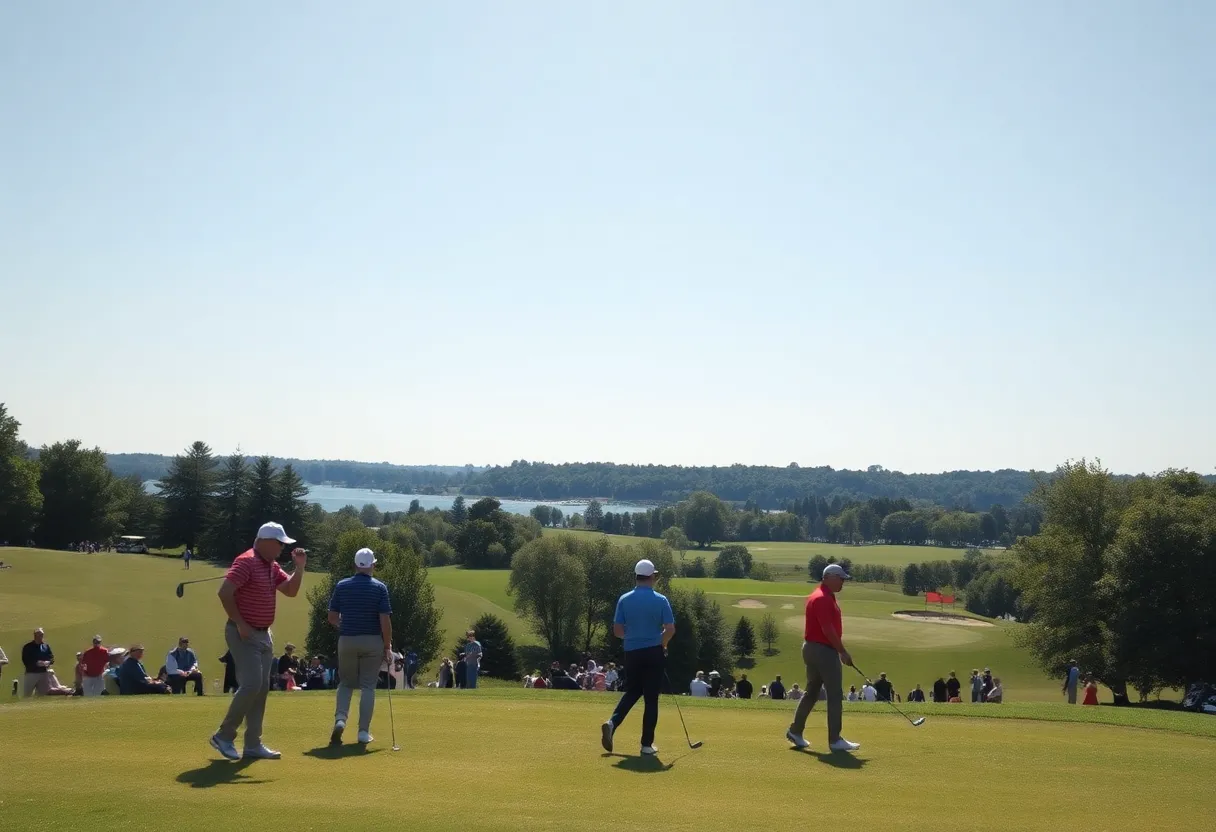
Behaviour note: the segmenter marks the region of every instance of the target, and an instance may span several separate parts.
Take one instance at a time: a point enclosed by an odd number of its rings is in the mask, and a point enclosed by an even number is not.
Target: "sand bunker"
[[[780,609],[787,610],[791,610],[795,608],[793,604],[783,604]]]
[[[768,608],[766,604],[757,600],[751,599],[739,599],[733,606],[738,608],[749,609],[761,609]]]
[[[905,610],[892,613],[893,617],[899,619],[925,622],[929,623],[981,627],[992,627],[991,623],[966,616],[944,612]]]

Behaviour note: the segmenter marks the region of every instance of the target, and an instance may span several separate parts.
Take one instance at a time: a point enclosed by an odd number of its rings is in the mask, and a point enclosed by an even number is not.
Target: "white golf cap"
[[[283,526],[275,522],[269,522],[262,525],[259,529],[257,535],[257,539],[274,539],[284,544],[294,544],[296,540],[287,536]]]
[[[635,566],[635,575],[641,577],[648,577],[653,576],[656,572],[656,568],[652,561],[646,559],[642,559],[637,562]]]
[[[377,563],[374,553],[370,548],[362,548],[355,553],[354,560],[356,568],[365,569],[370,568]]]
[[[848,580],[852,578],[840,564],[830,564],[825,567],[822,574],[824,578],[831,576],[837,576],[843,579]]]

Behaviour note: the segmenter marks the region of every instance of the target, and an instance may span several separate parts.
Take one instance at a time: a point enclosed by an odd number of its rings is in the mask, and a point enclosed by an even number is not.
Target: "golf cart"
[[[146,538],[141,536],[123,535],[115,547],[115,551],[119,553],[132,553],[147,554],[149,550],[146,544]]]

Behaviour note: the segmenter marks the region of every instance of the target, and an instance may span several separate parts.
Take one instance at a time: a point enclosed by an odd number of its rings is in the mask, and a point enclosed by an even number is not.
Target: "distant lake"
[[[404,511],[408,509],[411,501],[417,499],[423,509],[437,508],[446,509],[450,508],[455,497],[417,494],[400,494],[381,491],[325,485],[310,485],[307,500],[321,505],[327,512],[335,512],[348,505],[358,508],[372,502],[382,511]],[[526,516],[535,505],[545,505],[560,509],[566,518],[575,513],[585,513],[589,501],[571,501],[567,503],[544,501],[501,500],[502,510]],[[615,513],[635,513],[647,511],[651,507],[626,504],[601,502],[604,511]],[[147,481],[144,487],[150,492],[159,491],[159,483]],[[466,505],[472,505],[479,497],[465,496]]]

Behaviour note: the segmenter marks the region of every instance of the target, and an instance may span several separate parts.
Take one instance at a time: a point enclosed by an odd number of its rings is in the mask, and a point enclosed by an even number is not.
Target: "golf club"
[[[894,702],[888,699],[887,702],[893,709],[907,720],[913,727],[918,727],[925,722],[925,717],[919,717],[914,720],[897,707]],[[854,664],[854,669],[862,676],[866,683],[870,683],[870,679]]]
[[[184,587],[189,584],[219,580],[223,580],[227,575],[221,575],[209,578],[187,581],[178,584],[175,591],[178,598],[184,597]]]
[[[676,707],[685,736],[690,749],[697,749],[703,746],[703,741],[692,742],[690,738],[682,714],[678,701],[678,697],[674,692],[670,679],[664,669],[664,677],[667,682],[669,692]]]
[[[386,697],[388,701],[388,708],[390,716],[390,720],[392,744],[391,749],[394,753],[400,751],[400,748],[396,741],[395,734],[395,722],[393,714],[391,689],[386,690]]]

